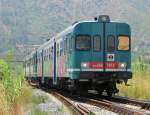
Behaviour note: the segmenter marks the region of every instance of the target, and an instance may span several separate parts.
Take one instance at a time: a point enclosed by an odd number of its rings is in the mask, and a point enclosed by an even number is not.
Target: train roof
[[[74,27],[74,25],[72,25],[70,26],[63,31],[59,33],[55,36],[50,39],[50,40],[46,42],[37,49],[37,51],[39,51],[45,47],[49,44],[53,43],[54,41],[55,40],[56,40],[61,37],[63,37],[67,34],[72,32]]]
[[[90,22],[97,22],[95,21],[82,21],[74,23],[63,31],[59,33],[55,36],[50,39],[50,40],[46,42],[37,49],[37,51],[40,51],[41,50],[49,44],[51,44],[52,41],[53,43],[55,39],[56,40],[60,38],[61,37],[63,37],[69,33],[71,33],[75,27],[76,26],[81,23]]]
[[[43,48],[47,48],[49,45],[50,44],[51,44],[55,41],[53,40],[58,40],[60,38],[65,36],[73,31],[76,26],[80,24],[88,22],[87,23],[99,22],[96,20],[84,20],[86,21],[82,21],[76,22],[74,23],[63,31],[59,33],[55,36],[50,39],[50,40],[46,42],[37,49],[38,52],[41,52]],[[114,22],[114,23],[119,23],[118,22]],[[112,24],[113,22],[111,21]]]
[[[34,51],[33,51],[23,59],[24,61],[28,60],[32,58],[36,51],[35,49]]]

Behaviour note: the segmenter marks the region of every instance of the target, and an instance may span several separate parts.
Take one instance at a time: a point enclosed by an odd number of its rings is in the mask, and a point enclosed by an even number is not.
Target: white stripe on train
[[[75,68],[71,68],[66,70],[69,72],[73,72],[86,71],[104,71],[104,69],[83,69]],[[131,72],[131,69],[105,69],[105,71],[124,71]]]

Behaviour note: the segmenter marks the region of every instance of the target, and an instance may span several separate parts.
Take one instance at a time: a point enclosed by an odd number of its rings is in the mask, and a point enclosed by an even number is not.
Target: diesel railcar
[[[131,32],[130,27],[127,23],[115,22],[110,21],[109,16],[100,16],[93,21],[87,21],[77,22],[72,25],[62,32],[52,38],[47,42],[40,47],[25,58],[25,67],[24,65],[25,73],[25,77],[29,80],[37,81],[42,85],[44,84],[53,87],[64,89],[68,89],[73,92],[79,91],[80,92],[85,92],[91,89],[97,90],[100,94],[105,90],[109,96],[118,92],[118,89],[116,88],[116,84],[125,81],[125,83],[132,78],[131,65]]]

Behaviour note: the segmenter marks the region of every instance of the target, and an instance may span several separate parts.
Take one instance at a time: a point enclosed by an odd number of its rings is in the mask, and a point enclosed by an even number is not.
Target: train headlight
[[[110,22],[110,19],[108,15],[100,15],[98,19],[99,22]]]
[[[120,63],[120,68],[126,68],[126,63]]]
[[[81,65],[82,68],[89,68],[89,64],[85,62],[82,62]]]

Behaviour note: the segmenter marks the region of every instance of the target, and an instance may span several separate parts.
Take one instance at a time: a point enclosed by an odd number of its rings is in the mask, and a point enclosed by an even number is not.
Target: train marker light
[[[126,63],[120,63],[120,68],[126,68]]]
[[[84,62],[82,62],[81,65],[82,68],[88,68],[89,66],[89,64]]]
[[[107,15],[100,15],[98,19],[98,22],[110,22],[110,17]]]

